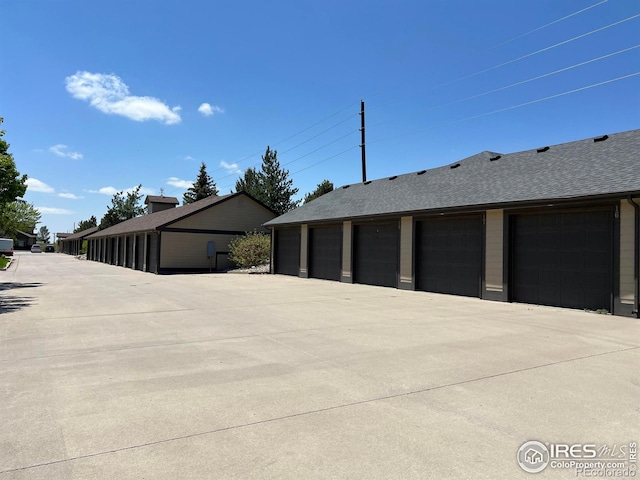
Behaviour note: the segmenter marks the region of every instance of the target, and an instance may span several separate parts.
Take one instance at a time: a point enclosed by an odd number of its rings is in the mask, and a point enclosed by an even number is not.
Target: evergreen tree
[[[319,184],[318,184],[316,189],[312,192],[305,195],[303,204],[305,204],[329,192],[333,191],[334,187],[333,183],[328,180],[324,180]]]
[[[239,178],[236,182],[235,188],[236,192],[244,191],[258,200],[264,202],[263,194],[263,190],[258,172],[253,168],[248,168],[245,172],[243,178]]]
[[[191,186],[183,196],[183,204],[188,204],[212,196],[217,196],[219,192],[214,181],[208,174],[206,170],[206,164],[202,161],[198,176],[192,187]]]
[[[121,222],[144,214],[145,209],[140,203],[142,196],[140,193],[141,185],[138,185],[133,191],[129,192],[125,195],[123,191],[117,193],[113,196],[111,205],[101,220],[100,225],[100,229],[108,228]]]

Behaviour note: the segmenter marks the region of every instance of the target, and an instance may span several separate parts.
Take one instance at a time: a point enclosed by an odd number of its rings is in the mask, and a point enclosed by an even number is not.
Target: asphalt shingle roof
[[[145,215],[128,220],[93,234],[90,238],[94,238],[138,232],[154,230],[188,216],[239,194],[238,193],[221,196],[213,196],[185,205]]]
[[[65,237],[59,237],[60,239],[65,241],[81,239],[90,235],[97,231],[98,231],[98,227],[91,227],[91,228],[72,234],[69,235]]]
[[[536,201],[571,199],[612,194],[640,194],[640,129],[610,135],[604,141],[596,141],[592,138],[553,146],[543,151],[536,149],[503,155],[486,151],[449,165],[428,170],[421,174],[417,172],[339,188],[266,223],[271,226],[433,210],[470,207],[495,206]]]

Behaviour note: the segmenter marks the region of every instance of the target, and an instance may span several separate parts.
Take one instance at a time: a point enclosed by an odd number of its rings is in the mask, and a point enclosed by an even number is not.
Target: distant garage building
[[[276,273],[490,299],[612,312],[621,315],[638,315],[640,164],[640,129],[512,154],[500,154],[486,151],[447,166],[345,186],[264,224],[272,229],[272,273]]]
[[[233,266],[228,257],[228,247],[231,240],[250,231],[269,231],[261,225],[274,218],[276,214],[263,204],[244,192],[221,196],[214,196],[189,204],[177,207],[178,201],[175,197],[152,196],[146,198],[148,214],[128,220],[103,230],[98,231],[87,237],[88,245],[87,259],[153,273],[196,272],[225,270]]]

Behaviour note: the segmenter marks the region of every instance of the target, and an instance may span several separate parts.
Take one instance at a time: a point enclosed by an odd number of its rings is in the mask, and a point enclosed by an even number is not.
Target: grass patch
[[[1,258],[0,256],[0,269],[6,268],[7,265],[10,261],[10,259],[6,257],[2,256]]]

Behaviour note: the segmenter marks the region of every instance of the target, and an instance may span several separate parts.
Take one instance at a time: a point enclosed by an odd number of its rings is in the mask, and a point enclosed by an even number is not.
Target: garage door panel
[[[299,276],[300,254],[300,228],[294,229],[278,229],[275,233],[276,240],[275,249],[275,273],[280,274]]]
[[[611,208],[522,215],[514,216],[512,220],[512,263],[511,268],[512,300],[522,302],[583,309],[611,308],[613,277],[613,222]]]
[[[416,225],[416,269],[417,289],[426,291],[480,297],[480,292],[482,265],[482,216],[474,216],[437,218],[419,221]]]
[[[396,287],[398,279],[399,233],[398,222],[367,225],[355,225],[354,230],[354,280],[358,283],[373,285]]]
[[[341,273],[342,247],[342,230],[341,226],[330,226],[326,227],[315,227],[309,229],[309,277],[316,278],[340,281]]]

